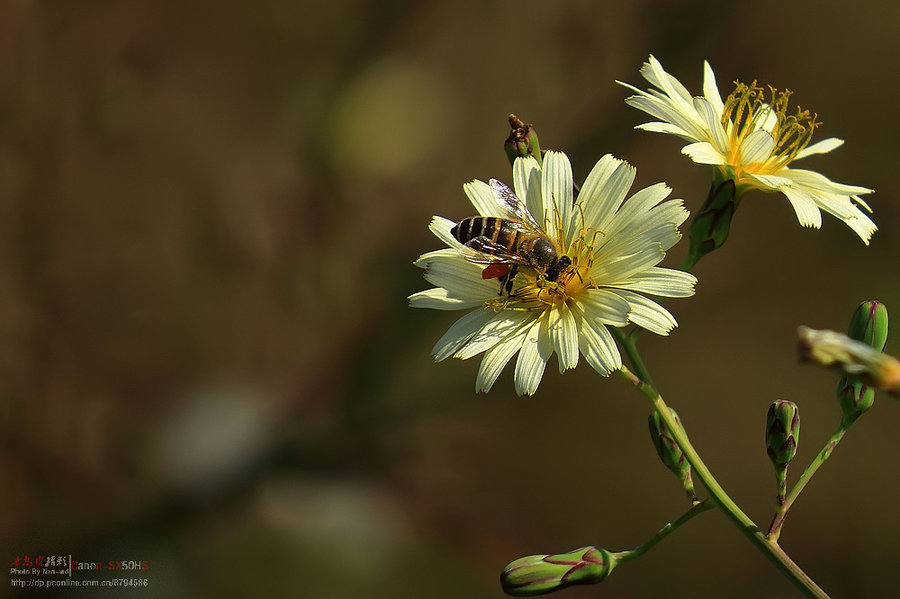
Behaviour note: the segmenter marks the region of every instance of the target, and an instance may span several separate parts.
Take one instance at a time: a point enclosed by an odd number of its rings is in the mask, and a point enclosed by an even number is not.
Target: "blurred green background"
[[[759,524],[769,523],[774,479],[762,444],[766,407],[777,398],[795,400],[804,416],[797,471],[812,458],[837,425],[836,376],[795,362],[796,325],[844,329],[857,302],[876,297],[899,315],[896,117],[900,7],[882,2],[509,2],[476,3],[345,0],[325,2],[161,2],[5,2],[0,5],[0,539],[8,562],[21,555],[71,555],[80,560],[148,559],[150,589],[120,591],[121,596],[187,597],[418,598],[501,598],[498,571],[518,555],[567,551],[590,543],[617,551],[641,543],[685,507],[678,483],[659,463],[647,438],[647,402],[618,378],[603,379],[584,366],[560,376],[552,363],[535,398],[516,398],[508,371],[485,397],[473,394],[477,361],[432,363],[429,349],[457,315],[407,308],[406,296],[428,286],[411,261],[440,244],[425,228],[432,213],[460,219],[472,211],[460,187],[466,180],[510,177],[502,147],[510,111],[536,125],[544,148],[567,150],[579,181],[607,151],[638,166],[636,189],[664,179],[693,211],[707,192],[709,173],[679,153],[679,140],[632,130],[645,116],[625,105],[615,78],[643,86],[637,69],[651,52],[697,94],[704,60],[711,60],[724,95],[735,78],[786,87],[824,122],[817,138],[842,137],[845,147],[802,164],[836,180],[876,188],[870,202],[880,229],[867,249],[847,227],[827,215],[821,231],[801,230],[786,199],[756,192],[743,201],[727,246],[699,263],[697,296],[667,303],[681,324],[669,338],[644,337],[643,351],[657,382],[724,486]],[[882,395],[803,494],[783,531],[782,545],[833,597],[895,597],[900,404]],[[723,517],[711,511],[598,587],[570,589],[562,597],[796,597],[796,593]],[[676,265],[686,250],[680,243],[664,264]],[[68,597],[101,596],[83,589],[56,593]]]

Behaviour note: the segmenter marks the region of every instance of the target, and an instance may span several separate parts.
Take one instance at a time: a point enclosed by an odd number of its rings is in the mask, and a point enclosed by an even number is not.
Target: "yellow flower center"
[[[490,307],[497,311],[508,310],[542,311],[561,304],[595,286],[588,275],[593,261],[593,241],[599,233],[591,229],[589,233],[584,233],[574,241],[566,254],[573,263],[558,274],[555,280],[548,280],[546,274],[527,268],[520,268],[515,280],[512,292],[507,296],[503,296],[486,302],[485,306]]]
[[[816,115],[797,107],[796,113],[788,114],[788,105],[792,91],[786,90],[781,91],[769,85],[770,98],[767,102],[765,92],[755,81],[749,85],[736,81],[736,88],[725,101],[722,119],[722,124],[729,136],[729,146],[726,161],[732,168],[738,181],[746,173],[761,174],[774,173],[791,162],[801,150],[809,144],[815,128],[820,125]],[[769,157],[762,162],[744,163],[741,154],[741,143],[752,133],[764,127],[774,138],[774,147]]]

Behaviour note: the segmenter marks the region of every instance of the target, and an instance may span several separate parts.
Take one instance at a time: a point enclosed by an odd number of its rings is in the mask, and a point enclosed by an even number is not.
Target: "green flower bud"
[[[511,165],[515,163],[516,158],[522,157],[533,156],[541,163],[541,153],[537,134],[531,124],[526,124],[513,114],[508,116],[511,129],[510,134],[505,142],[504,147]]]
[[[880,302],[876,300],[868,300],[861,303],[852,316],[848,332],[848,336],[852,339],[863,342],[880,351],[884,351],[886,345],[888,330],[888,315],[886,307]]]
[[[886,308],[882,303],[874,300],[867,300],[858,306],[852,317],[848,331],[848,336],[852,339],[863,342],[877,350],[883,351],[886,345],[888,329],[888,316]],[[858,417],[872,406],[874,401],[874,389],[857,378],[849,375],[843,375],[837,388],[837,397],[845,422],[855,421]]]
[[[653,412],[648,418],[648,422],[651,440],[663,464],[677,476],[682,483],[684,489],[691,499],[695,498],[694,488],[691,477],[691,467],[665,423],[657,412]],[[681,426],[680,420],[675,410],[669,408],[670,413],[677,424]]]
[[[766,441],[767,453],[774,464],[778,467],[785,467],[795,456],[799,439],[800,426],[799,409],[792,401],[779,400],[772,403],[768,410],[766,428]]]
[[[533,555],[520,558],[508,564],[501,574],[501,584],[505,593],[515,596],[531,596],[549,593],[577,584],[593,584],[601,582],[608,576],[617,563],[617,558],[607,550],[588,546],[567,553],[552,555]]]
[[[838,385],[836,394],[843,416],[846,421],[853,421],[870,408],[874,404],[875,389],[864,383],[855,377],[843,375]]]
[[[732,179],[721,180],[717,178],[713,181],[708,195],[700,209],[696,212],[689,228],[690,245],[686,266],[692,266],[708,253],[722,246],[727,239],[733,215],[740,201],[741,196]]]

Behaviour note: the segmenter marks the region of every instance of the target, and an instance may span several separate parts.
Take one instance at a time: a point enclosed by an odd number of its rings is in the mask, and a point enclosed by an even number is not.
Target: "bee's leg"
[[[517,275],[518,269],[518,265],[512,265],[510,269],[505,276],[506,277],[504,283],[506,284],[501,287],[501,296],[504,289],[505,288],[507,295],[511,295],[515,276]]]

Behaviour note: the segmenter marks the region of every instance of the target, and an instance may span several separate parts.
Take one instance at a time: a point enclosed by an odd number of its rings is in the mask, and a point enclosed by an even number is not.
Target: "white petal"
[[[607,154],[598,161],[585,180],[579,193],[578,199],[584,219],[584,228],[602,231],[606,224],[620,207],[635,178],[636,169],[626,162]]]
[[[668,335],[671,330],[677,326],[677,322],[670,312],[656,302],[634,292],[621,290],[616,292],[629,303],[631,309],[629,320],[639,326],[659,335]]]
[[[861,198],[857,195],[852,195],[851,198],[855,203],[861,206],[868,212],[871,214],[873,211],[871,207]]]
[[[708,142],[698,142],[686,146],[682,148],[681,152],[689,157],[695,162],[699,164],[718,165],[723,165],[726,163],[724,155],[712,144]]]
[[[605,243],[614,243],[624,241],[623,237],[638,235],[643,231],[655,227],[660,224],[660,219],[671,218],[669,224],[674,228],[681,224],[690,215],[683,207],[681,200],[675,200],[667,202],[663,205],[657,206],[672,190],[663,183],[658,183],[637,192],[626,201],[612,219],[603,227],[604,239]]]
[[[604,280],[624,278],[630,272],[654,265],[664,257],[664,251],[677,243],[681,236],[677,228],[689,215],[680,199],[658,204],[671,190],[663,184],[658,184],[639,191],[626,201],[612,219],[602,230],[602,236],[596,240],[593,247],[595,263],[591,274]]]
[[[687,134],[685,130],[678,126],[667,122],[654,121],[642,124],[634,128],[646,131],[664,133],[678,136],[688,141],[695,141],[696,138]]]
[[[728,149],[729,143],[727,135],[721,121],[721,111],[717,111],[707,99],[703,98],[694,98],[694,106],[698,114],[703,120],[710,133],[712,141],[716,149],[723,153]]]
[[[797,160],[813,154],[822,154],[830,152],[839,147],[844,143],[844,140],[832,137],[820,141],[805,148],[797,153],[794,160]]]
[[[569,229],[573,200],[573,179],[571,165],[568,158],[564,153],[553,151],[547,151],[543,158],[542,177],[542,195],[544,207],[543,214],[545,219],[541,221],[541,213],[535,214],[545,231],[556,232],[561,225],[564,233]]]
[[[854,195],[871,193],[874,191],[864,187],[839,183],[832,181],[820,173],[811,170],[783,168],[778,174],[790,179],[793,182],[811,190],[844,195]]]
[[[440,361],[449,357],[455,353],[490,320],[496,316],[496,312],[486,307],[473,311],[458,319],[438,341],[432,351],[435,360]]]
[[[514,376],[516,392],[520,395],[530,395],[534,393],[539,385],[548,360],[552,352],[552,347],[547,330],[547,319],[542,314],[528,329],[517,359]]]
[[[609,286],[621,289],[636,291],[653,295],[668,297],[688,297],[694,294],[694,287],[697,282],[696,277],[690,273],[678,270],[659,267],[654,267],[633,275],[624,281],[616,283],[610,283]]]
[[[616,239],[602,248],[595,255],[595,261],[588,274],[599,286],[608,286],[621,287],[620,283],[629,279],[637,273],[641,273],[659,263],[666,256],[659,243],[647,244],[641,239],[628,236],[620,236]]]
[[[667,73],[660,62],[653,56],[651,55],[641,70],[641,74],[644,78],[664,92],[671,100],[674,106],[683,112],[689,114],[692,109],[692,96],[684,86],[673,76]]]
[[[669,101],[648,95],[632,96],[626,99],[626,104],[643,111],[662,121],[671,123],[684,131],[688,140],[703,141],[709,139],[709,134],[701,124],[695,110],[691,106],[691,114],[686,114],[674,108]]]
[[[652,212],[643,219],[633,222],[627,231],[614,236],[612,241],[595,254],[602,260],[604,256],[629,256],[630,270],[648,268],[657,264],[665,255],[665,251],[673,246],[681,239],[681,235],[675,226],[667,222],[658,222],[652,217]],[[624,263],[620,263],[616,268],[607,269],[608,276],[618,273],[615,278],[621,278],[625,276]],[[653,248],[647,251],[643,248]],[[687,212],[681,209],[680,213]]]
[[[523,327],[515,334],[505,339],[485,352],[476,379],[476,392],[488,392],[503,369],[515,353],[520,349],[528,331],[528,327]]]
[[[878,228],[873,221],[857,207],[851,204],[849,206],[841,205],[840,211],[831,209],[837,202],[828,201],[820,203],[820,207],[825,211],[835,216],[840,219],[855,232],[860,236],[864,243],[868,244],[871,237]],[[842,196],[838,196],[842,199],[847,200]]]
[[[754,125],[759,130],[764,130],[768,132],[773,132],[778,123],[778,116],[776,111],[768,104],[761,104],[756,110],[753,116]]]
[[[662,181],[644,188],[636,192],[627,200],[617,216],[621,216],[627,214],[633,214],[637,215],[650,210],[664,200],[671,192],[671,188]],[[681,203],[681,200],[676,201]]]
[[[792,181],[788,178],[780,176],[748,173],[747,177],[754,180],[759,183],[762,188],[772,191],[778,191],[784,186],[791,185]]]
[[[703,90],[704,96],[711,104],[715,113],[721,115],[724,110],[724,105],[718,89],[714,73],[708,61],[704,61],[704,69]]]
[[[821,213],[813,196],[807,191],[791,186],[785,186],[780,189],[789,200],[794,210],[801,225],[805,227],[820,228],[822,221]]]
[[[469,340],[466,344],[455,353],[453,357],[460,359],[468,359],[492,348],[498,343],[515,336],[524,324],[534,318],[534,313],[521,311],[505,311],[497,314],[496,318],[490,320],[475,334]]]
[[[447,289],[450,295],[467,300],[475,300],[480,298],[482,302],[495,297],[497,293],[497,285],[495,281],[482,279],[481,274],[482,266],[466,261],[457,251],[447,249],[424,254],[415,264],[425,269],[424,278],[433,285]]]
[[[482,304],[484,300],[472,299],[463,299],[459,297],[449,295],[447,290],[443,288],[433,288],[412,294],[408,297],[410,306],[418,308],[427,308],[441,310],[456,310],[476,307]]]
[[[853,231],[857,233],[864,243],[868,245],[871,237],[877,229],[875,223],[864,214],[860,213],[858,217],[846,220],[845,222]]]
[[[504,216],[488,184],[480,180],[474,180],[463,185],[464,191],[479,215],[484,216]]]
[[[438,216],[433,216],[429,226],[429,230],[449,247],[461,250],[464,246],[455,239],[450,232],[457,223],[444,217]]]
[[[573,368],[577,365],[579,355],[578,346],[578,336],[575,319],[565,302],[563,302],[549,311],[548,322],[550,336],[554,350],[557,354],[559,369],[561,373],[568,369]]]
[[[868,244],[869,240],[877,229],[875,223],[853,202],[859,202],[863,207],[869,208],[858,196],[850,196],[811,190],[795,184],[792,189],[807,192],[819,208],[840,219],[855,232],[860,236],[864,243]]]
[[[614,340],[605,325],[581,318],[579,322],[579,347],[587,362],[599,373],[606,376],[611,372],[622,367],[621,356]]]
[[[513,176],[514,190],[518,198],[524,203],[531,214],[540,219],[543,212],[543,202],[541,192],[541,167],[533,156],[516,158],[513,167]]]
[[[630,310],[630,306],[619,293],[605,289],[588,289],[578,297],[577,306],[584,318],[604,324],[621,327],[626,326]]]
[[[741,164],[752,164],[764,162],[770,157],[775,146],[775,140],[771,133],[763,129],[759,129],[748,135],[742,142],[740,148],[740,160]]]

